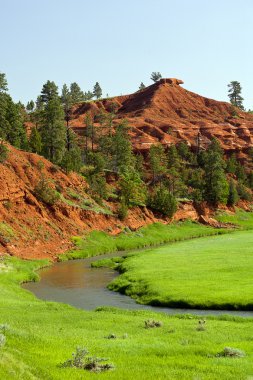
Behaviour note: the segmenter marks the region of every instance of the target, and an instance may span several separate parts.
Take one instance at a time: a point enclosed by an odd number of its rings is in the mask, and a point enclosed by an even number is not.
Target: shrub
[[[9,325],[7,324],[1,324],[0,327],[0,331],[3,332],[7,332],[5,331],[9,330]]]
[[[173,216],[177,209],[177,204],[176,199],[163,184],[160,186],[156,187],[153,194],[149,197],[148,204],[152,209],[162,213],[163,214],[171,218]]]
[[[114,369],[114,365],[109,363],[102,364],[101,362],[104,362],[108,360],[108,359],[93,357],[89,357],[87,356],[89,352],[86,348],[83,348],[77,347],[75,352],[73,353],[72,354],[72,359],[70,359],[64,362],[61,366],[64,367],[73,367],[86,370],[93,372],[100,372],[111,369]]]
[[[226,347],[225,347],[222,352],[219,353],[215,356],[220,357],[244,357],[246,356],[245,352],[236,348]]]
[[[58,172],[59,170],[59,168],[55,165],[54,165],[49,168],[51,169],[49,169],[52,174],[54,174]]]
[[[204,320],[199,320],[198,324],[196,328],[196,331],[205,331],[206,329],[205,325],[206,321]]]
[[[11,208],[11,204],[10,200],[6,200],[8,201],[3,202],[3,206],[9,211]]]
[[[39,160],[37,163],[37,167],[39,171],[43,171],[42,170],[44,167],[45,166],[43,161]]]
[[[4,163],[7,159],[8,155],[8,149],[3,143],[3,141],[1,141],[0,146],[0,163]]]
[[[41,178],[35,187],[34,192],[36,198],[48,205],[51,206],[55,204],[59,199],[60,198],[60,194],[53,189],[50,185],[50,181],[43,176]]]
[[[240,198],[240,199],[248,201],[251,201],[252,199],[252,195],[249,189],[245,186],[239,181],[237,187],[237,191]]]
[[[6,342],[6,338],[4,334],[0,334],[0,348],[4,346]]]
[[[150,320],[151,319],[145,321],[145,327],[146,329],[151,328],[162,327],[163,325],[164,324],[160,321]]]
[[[105,338],[110,339],[115,339],[118,337],[113,333],[110,334]]]

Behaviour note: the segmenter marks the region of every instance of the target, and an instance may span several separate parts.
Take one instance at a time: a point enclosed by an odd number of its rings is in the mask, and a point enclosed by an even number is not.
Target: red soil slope
[[[67,250],[72,246],[70,238],[75,235],[82,235],[94,229],[106,231],[113,234],[119,233],[126,226],[134,229],[159,220],[146,208],[136,208],[129,211],[128,218],[122,223],[116,216],[117,207],[115,203],[104,205],[115,215],[107,215],[87,194],[88,185],[82,177],[73,173],[68,176],[50,162],[38,155],[21,151],[8,145],[9,153],[7,162],[0,165],[0,255],[7,253],[24,258],[40,258],[48,257],[55,260],[56,255]],[[52,206],[48,206],[36,198],[34,190],[43,175],[50,180],[50,186],[58,191],[61,195],[60,200]],[[181,205],[175,219],[191,218],[196,219],[198,215],[191,204]],[[160,221],[166,222],[166,219]]]
[[[253,115],[236,109],[236,117],[230,103],[217,101],[200,96],[181,87],[182,80],[172,79],[161,79],[160,81],[144,89],[133,94],[94,102],[80,104],[74,107],[73,112],[73,118],[70,123],[73,128],[78,134],[82,135],[85,127],[84,120],[85,115],[88,111],[93,115],[97,114],[102,110],[109,112],[114,105],[118,110],[114,123],[124,118],[128,119],[131,129],[131,133],[133,145],[136,150],[145,151],[149,149],[151,144],[160,142],[165,145],[181,141],[185,141],[191,146],[196,147],[197,143],[198,133],[200,138],[200,143],[204,148],[209,142],[214,135],[219,140],[223,148],[227,151],[232,151],[243,152],[253,145]]]

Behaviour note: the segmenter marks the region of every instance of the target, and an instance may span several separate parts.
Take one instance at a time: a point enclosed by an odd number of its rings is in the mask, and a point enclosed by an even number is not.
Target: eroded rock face
[[[167,83],[173,85],[177,85],[184,84],[184,83],[181,79],[171,78],[163,78],[158,82],[161,84],[163,84]]]
[[[196,149],[198,142],[203,149],[208,145],[212,137],[216,137],[227,152],[240,152],[240,160],[246,159],[245,152],[248,148],[253,146],[253,115],[237,109],[233,109],[230,103],[217,101],[200,96],[181,87],[183,81],[175,78],[166,78],[142,90],[130,95],[116,97],[109,100],[99,101],[74,106],[71,124],[74,130],[81,135],[84,134],[84,117],[87,112],[95,115],[102,111],[109,112],[112,106],[117,110],[114,125],[127,118],[131,127],[131,135],[134,149],[145,152],[153,144],[160,142],[166,146],[183,141],[192,147]]]
[[[115,216],[99,214],[94,211],[85,209],[75,204],[75,199],[68,201],[71,192],[88,200],[87,188],[88,186],[83,177],[73,173],[66,175],[61,170],[41,156],[16,149],[8,145],[9,152],[7,162],[0,165],[0,256],[6,253],[24,258],[47,258],[55,259],[57,255],[69,249],[72,245],[70,238],[76,235],[81,235],[94,229],[107,231],[112,234],[117,234],[126,226],[135,229],[160,220],[153,215],[151,211],[136,208],[129,211],[128,217],[123,223]],[[51,181],[51,186],[61,193],[61,200],[52,206],[48,206],[36,198],[34,190],[43,175]],[[116,214],[117,205],[107,203]]]

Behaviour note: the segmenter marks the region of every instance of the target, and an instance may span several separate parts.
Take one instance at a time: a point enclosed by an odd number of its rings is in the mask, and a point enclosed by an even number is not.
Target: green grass
[[[200,379],[205,380],[245,380],[253,376],[253,348],[252,319],[235,318],[229,317],[207,318],[204,331],[198,331],[198,318],[191,316],[171,316],[143,311],[131,311],[102,308],[95,312],[85,312],[63,304],[41,301],[20,287],[19,282],[38,278],[33,271],[48,262],[23,261],[13,258],[5,259],[4,270],[0,269],[0,332],[6,336],[6,345],[0,349],[0,378],[4,380],[76,380],[80,379],[143,380],[163,379],[178,380]],[[60,364],[69,359],[77,346],[87,347],[91,355],[108,358],[117,368],[112,371],[100,374],[94,374],[77,369],[61,368]],[[231,358],[215,357],[227,346],[243,350],[247,355],[242,358]],[[144,321],[151,318],[164,322],[161,328],[144,329]],[[108,334],[116,334],[117,339],[107,339]],[[2,329],[1,324],[8,324]],[[129,336],[123,340],[124,334]]]
[[[123,262],[124,258],[122,257],[114,257],[110,258],[107,258],[99,260],[97,260],[91,263],[91,267],[96,268],[105,267],[115,269],[118,267],[119,263]]]
[[[105,205],[100,205],[90,198],[85,197],[72,191],[68,191],[68,196],[72,199],[69,199],[65,198],[63,194],[58,193],[61,201],[66,204],[83,210],[92,211],[98,214],[111,215],[113,215],[112,211]]]
[[[11,227],[5,222],[0,222],[0,238],[7,243],[8,242],[12,241],[16,237],[15,233]]]
[[[222,229],[218,229],[206,226],[190,221],[186,221],[184,222],[167,225],[159,223],[155,223],[146,227],[141,228],[137,231],[133,232],[129,230],[122,233],[116,236],[112,236],[100,231],[94,231],[85,237],[78,237],[72,238],[76,245],[76,249],[58,257],[60,261],[83,258],[120,251],[125,251],[144,248],[152,246],[200,237],[228,233],[230,230]]]
[[[229,214],[225,212],[220,212],[214,217],[221,222],[227,223],[231,223],[236,225],[241,229],[248,230],[253,229],[253,213],[251,212],[247,212],[243,210],[239,209],[237,209],[235,214]]]
[[[124,273],[119,276],[109,285],[110,289],[123,292],[137,299],[140,303],[165,306],[209,309],[238,309],[253,310],[253,233],[249,231],[241,231],[225,236],[209,237],[183,242],[146,251],[126,258],[123,263],[119,265],[119,270]]]

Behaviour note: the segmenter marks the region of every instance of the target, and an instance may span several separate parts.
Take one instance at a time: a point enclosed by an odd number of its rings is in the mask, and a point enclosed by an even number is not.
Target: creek
[[[122,294],[108,290],[106,287],[119,273],[109,268],[91,268],[91,262],[98,260],[118,256],[124,256],[127,252],[115,252],[117,253],[77,260],[56,263],[49,267],[39,270],[40,282],[31,282],[23,284],[22,286],[33,293],[40,299],[65,303],[81,309],[92,310],[100,306],[111,306],[125,309],[148,310],[155,312],[164,312],[170,314],[180,314],[211,315],[222,315],[226,314],[234,316],[249,317],[253,317],[253,312],[249,311],[204,310],[170,308],[166,308],[137,304],[134,299]]]

